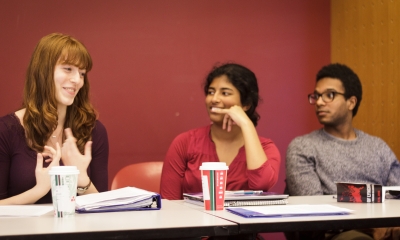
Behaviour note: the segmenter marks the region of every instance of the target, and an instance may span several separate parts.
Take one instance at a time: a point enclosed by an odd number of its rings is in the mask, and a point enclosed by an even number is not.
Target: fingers
[[[44,150],[47,150],[47,152],[43,152],[42,155],[45,156],[50,156],[55,154],[56,152],[57,151],[53,148],[49,146],[45,145],[44,148]],[[58,144],[58,143],[59,142],[55,143]]]
[[[89,157],[91,160],[92,152],[92,141],[88,141],[85,145],[84,153],[85,157]]]
[[[66,136],[66,141],[70,140],[74,140],[72,141],[76,142],[76,140],[73,135],[72,130],[70,128],[66,128],[64,131]]]
[[[45,160],[46,163],[50,162],[52,163],[48,166],[52,166],[59,165],[59,163],[61,156],[61,150],[60,145],[57,141],[56,145],[56,149],[53,148],[49,146],[44,146],[44,149],[49,152],[43,153],[42,152],[42,156],[48,156],[51,158]]]
[[[54,149],[52,150],[56,152],[54,154],[53,152],[53,160],[49,166],[58,166],[59,164],[59,163],[61,156],[61,148],[59,143],[57,141],[56,146],[56,151]]]
[[[58,161],[61,157],[61,148],[59,143],[57,141],[56,146],[56,156],[58,159]]]
[[[52,162],[49,165],[49,167],[54,166],[59,166],[59,162],[61,157],[61,149],[59,144],[57,141],[56,146],[57,151],[54,153],[53,154]]]
[[[42,169],[43,167],[43,157],[41,153],[38,153],[37,156],[37,162],[36,169]]]
[[[233,122],[233,121],[230,117],[228,120],[228,126],[227,131],[230,132],[232,128]]]
[[[229,117],[229,115],[227,114],[225,114],[223,120],[222,128],[225,129],[226,129],[228,123]]]
[[[236,124],[228,114],[225,114],[223,121],[223,123],[222,128],[227,130],[229,133],[232,129],[232,125],[236,125]]]

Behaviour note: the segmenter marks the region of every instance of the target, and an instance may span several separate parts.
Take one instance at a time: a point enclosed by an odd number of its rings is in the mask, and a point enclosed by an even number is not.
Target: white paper
[[[350,213],[354,211],[349,209],[337,207],[329,204],[313,205],[303,204],[305,205],[287,205],[273,206],[251,207],[241,207],[244,209],[255,212],[261,213],[267,215],[312,215],[342,213]]]
[[[127,187],[123,188],[94,194],[90,194],[76,197],[76,209],[90,209],[109,206],[113,206],[137,203],[150,198],[157,193],[147,191],[142,189],[131,187]],[[144,201],[142,205],[146,205],[148,201]]]
[[[52,211],[53,211],[53,206],[49,206],[31,205],[2,205],[4,206],[0,206],[0,217],[35,217],[43,215]]]

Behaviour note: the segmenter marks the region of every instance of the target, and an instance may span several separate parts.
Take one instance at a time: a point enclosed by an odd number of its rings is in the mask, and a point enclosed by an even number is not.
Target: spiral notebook
[[[284,205],[288,203],[287,199],[289,195],[283,194],[278,194],[271,192],[261,192],[263,193],[245,194],[225,194],[225,201],[224,206],[227,207],[255,206],[279,205]],[[203,193],[184,193],[183,196],[185,202],[197,205],[202,206],[204,205],[203,198]]]

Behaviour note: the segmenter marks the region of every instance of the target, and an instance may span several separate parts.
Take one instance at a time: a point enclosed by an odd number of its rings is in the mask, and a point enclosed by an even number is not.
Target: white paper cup
[[[75,201],[77,193],[77,183],[79,171],[75,166],[55,166],[50,169],[49,173],[51,180],[51,188],[52,196],[54,211],[54,215],[58,217],[64,217],[73,216],[75,213]]]
[[[202,185],[204,205],[205,210],[223,210],[224,208],[225,193],[226,187],[227,170],[229,169],[225,162],[203,162],[200,167],[201,173]]]

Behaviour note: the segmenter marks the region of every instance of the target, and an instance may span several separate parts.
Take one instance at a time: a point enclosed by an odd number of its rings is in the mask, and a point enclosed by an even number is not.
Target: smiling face
[[[75,97],[84,84],[84,78],[86,73],[86,69],[80,69],[74,65],[57,63],[55,67],[54,73],[55,91],[56,99],[58,103],[58,108],[63,107],[70,106],[73,102]]]
[[[235,105],[242,106],[240,97],[240,93],[237,89],[229,80],[226,75],[222,75],[213,79],[213,80],[209,86],[205,101],[208,113],[212,122],[217,123],[222,123],[224,116],[223,114],[219,114],[217,113],[211,112],[211,108],[217,108],[228,109]]]
[[[315,104],[315,109],[317,117],[320,123],[326,126],[338,126],[342,124],[347,124],[351,123],[352,119],[352,110],[355,106],[356,100],[354,96],[346,100],[344,96],[339,94],[336,94],[332,102],[327,103],[322,100],[322,96],[318,98]],[[345,90],[340,80],[332,78],[323,78],[317,82],[314,92],[320,94],[326,92],[331,92],[344,93]]]

